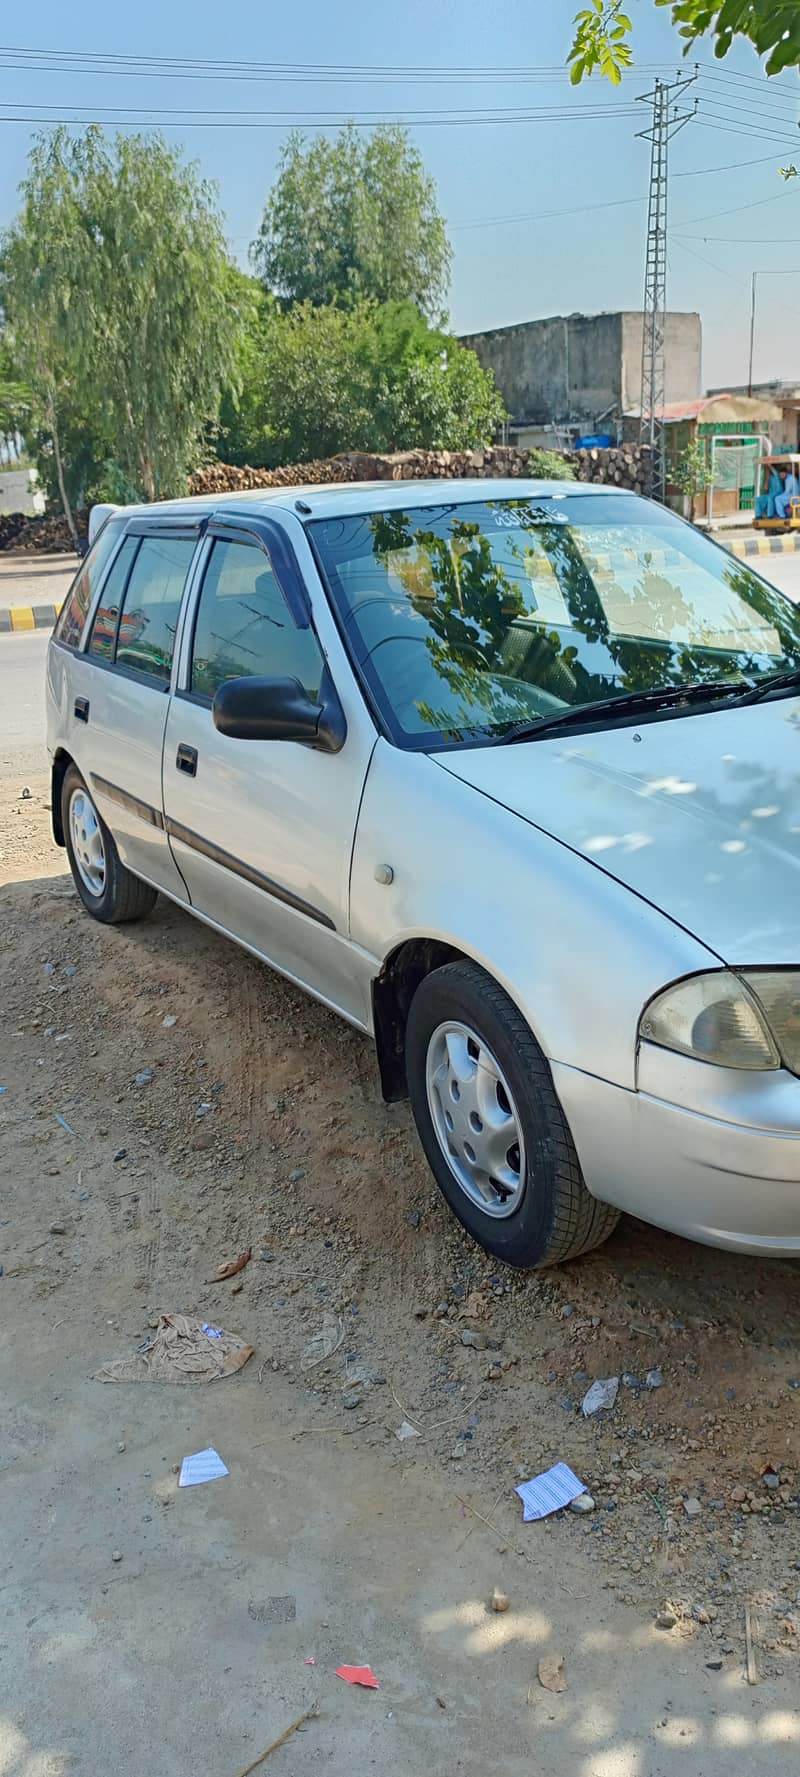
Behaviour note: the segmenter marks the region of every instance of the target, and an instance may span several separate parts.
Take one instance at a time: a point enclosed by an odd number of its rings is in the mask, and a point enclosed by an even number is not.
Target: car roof
[[[537,496],[568,498],[578,493],[605,496],[622,491],[617,487],[573,482],[524,479],[462,478],[397,481],[369,481],[298,485],[197,495],[173,501],[115,509],[130,516],[177,515],[203,515],[224,509],[266,513],[275,508],[294,510],[298,501],[303,501],[303,518],[356,515],[366,512],[452,503]]]

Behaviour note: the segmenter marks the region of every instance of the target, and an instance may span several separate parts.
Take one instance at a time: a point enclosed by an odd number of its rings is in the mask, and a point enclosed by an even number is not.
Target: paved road
[[[44,677],[48,634],[43,631],[28,633],[0,635],[0,781],[19,779],[19,789],[30,776],[46,771]]]
[[[47,633],[0,635],[0,684],[4,688],[0,700],[0,778],[18,776],[23,783],[25,776],[46,770],[44,699],[44,677]],[[756,565],[766,578],[800,603],[800,555],[762,557]],[[58,577],[51,561],[61,561],[61,575],[67,584],[73,570],[71,566],[65,572],[62,558],[50,558],[42,576],[43,595],[35,590],[36,578],[25,565],[25,571],[33,585],[28,595],[30,602],[58,602],[59,596],[53,589]],[[0,565],[0,608],[5,594],[5,576]]]
[[[74,556],[59,554],[40,555],[0,555],[0,612],[14,606],[61,605],[76,571],[77,561]]]

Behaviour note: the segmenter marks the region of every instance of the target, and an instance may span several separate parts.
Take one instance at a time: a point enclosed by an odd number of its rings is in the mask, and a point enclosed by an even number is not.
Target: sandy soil
[[[471,1244],[446,1212],[420,1154],[406,1107],[383,1105],[369,1044],[254,961],[164,901],[143,924],[106,930],[85,916],[48,834],[47,782],[35,778],[24,801],[14,781],[0,787],[0,1000],[3,1010],[0,1116],[3,1294],[11,1472],[18,1488],[35,1463],[46,1463],[53,1426],[106,1539],[134,1535],[112,1527],[105,1469],[119,1463],[118,1498],[136,1492],[122,1452],[147,1419],[155,1518],[175,1509],[173,1462],[213,1439],[181,1390],[101,1387],[87,1380],[100,1362],[133,1351],[161,1311],[198,1312],[250,1340],[257,1352],[241,1379],[214,1386],[215,1434],[252,1465],[257,1443],[283,1475],[283,1531],[330,1582],[340,1577],[352,1623],[360,1592],[370,1632],[356,1651],[336,1644],[336,1658],[370,1657],[398,1600],[398,1633],[409,1603],[404,1560],[427,1577],[426,1621],[458,1575],[471,1572],[474,1585],[450,1604],[447,1684],[461,1702],[452,1768],[482,1774],[500,1744],[507,1771],[529,1770],[531,1683],[536,1724],[552,1723],[552,1768],[604,1777],[685,1770],[685,1754],[672,1764],[674,1700],[682,1682],[705,1725],[691,1745],[708,1749],[772,1743],[800,1730],[795,1720],[761,1741],[750,1717],[793,1678],[800,1627],[800,1324],[795,1267],[707,1252],[627,1220],[600,1253],[542,1276],[505,1273]],[[582,1649],[583,1679],[615,1695],[614,1728],[580,1740],[574,1699],[546,1696],[535,1681],[535,1653],[556,1637]],[[502,1684],[483,1700],[486,1742],[474,1740],[473,1677],[458,1648],[505,1646],[483,1596],[497,1582],[529,1611]],[[264,1529],[252,1495],[206,1488],[218,1539],[182,1552],[192,1566],[241,1561],[240,1597],[251,1598],[246,1564]],[[593,1493],[595,1513],[522,1528],[513,1485],[559,1458],[567,1460]],[[335,1745],[316,1731],[275,1770],[354,1769],[387,1759],[387,1742],[352,1740],[346,1722]],[[299,1644],[330,1668],[329,1605],[288,1636],[294,1662],[275,1733],[314,1696]],[[91,1523],[60,1556],[58,1474],[37,1524],[23,1517],[27,1539],[49,1535],[55,1564],[93,1563]],[[422,1771],[438,1759],[435,1660],[420,1741],[400,1740],[395,1769]],[[227,1757],[194,1741],[195,1769],[232,1777],[246,1761],[240,1717]],[[84,1759],[77,1727],[72,1763],[3,1762],[0,1713],[0,1770],[28,1777],[104,1768]],[[590,1381],[623,1376],[614,1413],[586,1422],[579,1407]],[[93,1635],[112,1580],[130,1583],[128,1547],[92,1593]],[[115,1758],[123,1777],[183,1772],[176,1745],[158,1766]],[[717,1741],[710,1719],[724,1701],[743,1724],[739,1741]],[[752,1621],[762,1692],[744,1686],[746,1607]],[[335,1329],[337,1351],[309,1371],[309,1341],[326,1325]],[[643,1697],[618,1669],[622,1647],[641,1650]],[[253,1259],[233,1281],[209,1283],[218,1264],[251,1247]],[[147,1570],[149,1529],[137,1524],[139,1570]],[[227,1636],[235,1605],[213,1592]],[[98,1744],[106,1758],[120,1750],[112,1726]],[[676,1627],[660,1633],[653,1620],[669,1604]],[[418,1435],[400,1444],[395,1432],[406,1419]],[[548,1632],[528,1622],[547,1602]],[[358,1512],[368,1549],[360,1575]],[[317,1500],[327,1531],[307,1518]],[[263,1505],[277,1534],[276,1503]],[[662,1385],[641,1386],[656,1368]]]

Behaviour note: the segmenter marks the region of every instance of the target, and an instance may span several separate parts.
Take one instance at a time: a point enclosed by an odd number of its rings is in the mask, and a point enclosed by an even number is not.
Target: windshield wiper
[[[755,684],[747,697],[742,700],[748,702],[757,702],[773,694],[800,688],[800,669],[793,669],[786,672],[769,676]]]
[[[589,728],[608,719],[627,718],[663,709],[682,709],[696,703],[735,705],[749,701],[764,688],[755,686],[749,681],[723,681],[693,686],[651,688],[572,707],[536,720],[517,724],[495,739],[494,744],[506,744],[543,737],[559,729],[579,726]],[[771,688],[778,688],[774,679]]]

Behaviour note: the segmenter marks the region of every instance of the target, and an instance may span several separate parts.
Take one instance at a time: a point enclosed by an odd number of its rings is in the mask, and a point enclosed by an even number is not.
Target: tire
[[[66,849],[75,886],[84,906],[91,916],[102,923],[115,924],[140,919],[151,912],[157,899],[157,891],[132,874],[121,862],[113,837],[96,808],[83,777],[72,763],[65,772],[61,794],[62,825]],[[84,823],[77,818],[82,814],[86,817]]]
[[[496,1258],[521,1269],[563,1263],[603,1243],[615,1228],[620,1212],[594,1198],[584,1183],[576,1151],[543,1054],[521,1014],[502,989],[477,964],[466,961],[446,964],[423,979],[413,998],[406,1027],[406,1068],[411,1104],[419,1136],[433,1174],[451,1209],[474,1239]],[[480,1130],[481,1149],[468,1143],[469,1130]],[[453,1129],[450,1159],[442,1146]],[[472,1160],[487,1159],[487,1170],[472,1166]],[[512,1143],[498,1160],[510,1135]]]

